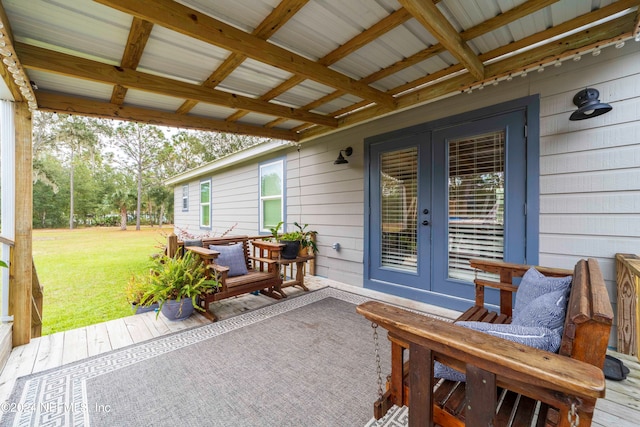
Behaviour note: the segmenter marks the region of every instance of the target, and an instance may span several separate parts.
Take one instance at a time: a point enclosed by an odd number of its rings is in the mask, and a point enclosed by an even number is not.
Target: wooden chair
[[[285,296],[281,289],[283,281],[280,276],[278,262],[283,244],[268,242],[258,239],[251,239],[247,236],[233,236],[229,237],[202,239],[202,246],[190,246],[184,247],[184,242],[178,242],[178,246],[195,253],[199,255],[211,273],[216,275],[221,282],[221,286],[217,292],[200,296],[199,303],[204,310],[203,314],[212,321],[216,320],[215,316],[210,310],[210,303],[242,294],[258,291],[268,296],[278,299]],[[229,267],[220,265],[216,262],[220,252],[208,248],[212,245],[221,246],[241,245],[245,263],[248,273],[236,276],[229,276]],[[262,256],[252,256],[250,246],[259,248]]]
[[[575,266],[559,354],[536,349],[436,319],[423,316],[378,302],[367,302],[357,308],[358,312],[388,331],[392,343],[391,358],[392,369],[386,392],[374,405],[374,416],[379,419],[393,405],[409,405],[409,425],[474,426],[590,426],[597,398],[604,396],[605,386],[603,368],[613,317],[610,301],[597,260],[579,261]],[[523,276],[530,266],[491,261],[471,260],[471,266],[500,276],[500,283],[476,279],[476,304],[460,316],[459,320],[473,320],[492,323],[510,323],[512,295],[517,289],[512,279]],[[466,374],[466,384],[433,378],[434,360],[442,362]],[[500,290],[501,313],[492,312],[484,307],[484,289],[487,285]],[[538,267],[544,275],[569,276],[571,271]],[[409,349],[409,360],[405,362],[404,352]]]

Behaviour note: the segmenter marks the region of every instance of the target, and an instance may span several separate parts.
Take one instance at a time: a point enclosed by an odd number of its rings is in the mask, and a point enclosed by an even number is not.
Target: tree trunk
[[[70,212],[69,227],[71,230],[74,229],[74,154],[72,149],[71,153],[70,172]]]
[[[141,208],[142,184],[142,165],[139,165],[138,169],[137,198],[136,221],[136,230],[140,230],[140,226]]]
[[[120,209],[120,229],[124,232],[127,228],[127,211],[126,206],[122,206]]]
[[[162,228],[164,215],[164,204],[161,204],[160,209],[160,211],[158,221],[159,228]]]

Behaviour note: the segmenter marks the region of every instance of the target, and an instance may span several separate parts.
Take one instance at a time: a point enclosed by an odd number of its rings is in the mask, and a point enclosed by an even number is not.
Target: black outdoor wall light
[[[570,119],[572,121],[582,120],[598,116],[606,113],[612,110],[612,107],[608,104],[600,102],[599,97],[599,91],[592,88],[587,88],[580,91],[573,97],[573,103],[579,108],[571,114]]]
[[[340,150],[338,158],[334,161],[334,164],[348,164],[348,162],[343,156],[343,154],[348,157],[352,155],[353,151],[352,147],[347,147],[346,149],[342,150]]]

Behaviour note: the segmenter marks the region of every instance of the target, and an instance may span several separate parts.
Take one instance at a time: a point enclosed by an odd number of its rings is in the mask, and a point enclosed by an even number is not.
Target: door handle
[[[429,209],[424,208],[426,209],[423,210],[423,214],[429,214]]]
[[[422,223],[422,225],[426,226],[429,225],[429,221],[427,220],[423,220]]]

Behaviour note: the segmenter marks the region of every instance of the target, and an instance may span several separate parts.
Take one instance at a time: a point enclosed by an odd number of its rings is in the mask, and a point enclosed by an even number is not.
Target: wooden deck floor
[[[162,315],[157,318],[154,312],[131,316],[91,326],[53,334],[32,340],[29,344],[14,348],[0,376],[0,402],[6,401],[18,377],[52,368],[177,331],[208,323],[207,319],[199,315],[192,315],[189,319],[179,322],[168,321]],[[632,370],[627,379],[619,382],[607,381],[607,397],[598,401],[593,423],[593,427],[640,427],[640,364],[637,358],[610,352],[615,357],[619,358]],[[312,291],[329,285],[353,292],[358,291],[368,296],[415,309],[440,315],[445,317],[456,318],[456,313],[426,305],[357,288],[347,287],[339,283],[316,277],[308,277],[305,283]],[[245,295],[213,303],[213,310],[220,319],[226,318],[273,303],[274,299],[261,295]],[[287,288],[287,294],[294,296],[304,291],[297,288]]]

